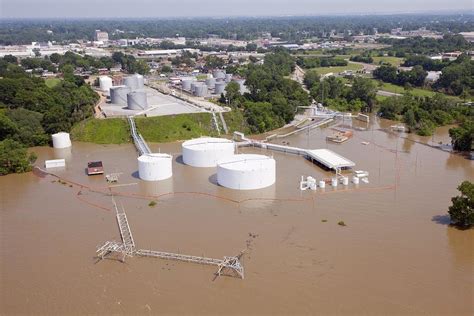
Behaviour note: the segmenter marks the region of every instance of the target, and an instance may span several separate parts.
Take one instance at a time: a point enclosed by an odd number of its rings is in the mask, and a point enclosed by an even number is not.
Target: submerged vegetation
[[[379,111],[379,115],[387,119],[403,121],[410,129],[420,135],[425,136],[431,135],[436,127],[461,122],[465,120],[470,122],[474,117],[474,112],[470,106],[458,104],[454,101],[440,94],[430,97],[421,97],[408,94],[403,96],[388,98],[382,101]]]
[[[461,195],[452,198],[452,206],[450,206],[448,212],[450,216],[452,225],[464,229],[474,226],[474,183],[468,181],[464,181],[459,185],[458,190],[460,191]]]

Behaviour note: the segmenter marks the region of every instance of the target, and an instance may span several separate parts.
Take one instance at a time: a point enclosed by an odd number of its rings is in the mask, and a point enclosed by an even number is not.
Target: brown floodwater
[[[474,177],[473,161],[421,144],[426,143],[450,142],[446,127],[439,129],[434,137],[424,138],[412,135],[402,138],[379,129],[388,127],[394,122],[377,120],[344,144],[327,143],[324,137],[332,132],[328,129],[317,129],[285,139],[290,145],[308,148],[329,148],[357,163],[356,169],[369,170],[371,183],[314,192],[299,192],[300,175],[311,175],[318,178],[332,176],[301,157],[243,147],[239,151],[272,154],[277,162],[277,183],[270,188],[248,192],[236,191],[217,186],[214,168],[199,169],[183,165],[180,158],[180,143],[152,144],[152,150],[174,153],[173,178],[162,182],[146,183],[137,178],[136,152],[132,145],[97,145],[74,142],[71,150],[56,151],[48,147],[33,148],[39,157],[37,164],[42,165],[45,159],[63,158],[67,159],[67,169],[56,171],[68,184],[59,184],[53,176],[42,178],[30,173],[0,177],[0,273],[0,315],[27,314],[273,314],[360,314],[472,315],[474,311],[474,230],[462,231],[448,226],[447,210],[460,182]],[[214,278],[215,267],[149,258],[128,258],[125,263],[109,260],[98,262],[94,258],[96,246],[106,241],[120,239],[106,182],[102,176],[88,177],[85,173],[86,162],[101,159],[107,172],[122,172],[119,183],[128,185],[112,188],[117,200],[126,210],[136,244],[140,248],[220,258],[237,254],[248,247],[244,258],[245,280],[227,277]],[[158,202],[155,207],[147,206],[152,199]],[[364,123],[354,122],[354,126],[364,127]],[[338,221],[344,221],[347,226],[338,226]]]

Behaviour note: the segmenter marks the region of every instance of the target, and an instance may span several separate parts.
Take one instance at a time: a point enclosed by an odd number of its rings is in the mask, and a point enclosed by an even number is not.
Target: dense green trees
[[[347,86],[341,78],[331,76],[321,81],[311,81],[314,83],[308,87],[310,90],[311,96],[317,101],[338,111],[345,111],[356,112],[360,111],[371,112],[375,104],[375,98],[377,89],[374,83],[367,78],[359,77],[354,78],[351,87]]]
[[[469,181],[465,181],[457,188],[461,193],[461,195],[452,198],[452,206],[450,206],[448,212],[450,216],[452,225],[456,226],[463,229],[466,229],[474,226],[474,183]]]
[[[238,84],[230,83],[226,88],[226,95],[230,105],[236,108],[235,110],[241,110],[248,124],[253,132],[262,132],[281,127],[283,125],[292,121],[297,110],[298,106],[308,106],[310,101],[308,94],[304,91],[300,84],[287,78],[295,67],[295,62],[291,55],[286,51],[281,49],[277,49],[272,53],[266,55],[263,65],[249,64],[243,73],[246,80],[246,85],[250,92],[241,97]],[[223,98],[221,102],[226,101]]]
[[[26,172],[31,170],[31,165],[36,159],[36,155],[33,153],[28,153],[27,149],[20,143],[11,139],[7,139],[0,141],[0,175],[5,175],[11,173],[19,173]]]
[[[424,136],[431,135],[436,127],[449,124],[463,120],[463,119],[470,120],[473,114],[469,107],[465,105],[460,105],[441,94],[438,94],[432,97],[418,97],[409,94],[399,97],[393,97],[385,99],[381,104],[378,114],[385,118],[393,120],[402,120],[412,130],[419,134]]]
[[[373,63],[374,59],[369,55],[355,55],[350,57],[350,61],[366,63],[370,63],[369,64]]]
[[[464,151],[470,151],[474,150],[474,119],[471,115],[471,119],[467,119],[459,125],[459,127],[449,129],[449,134],[452,140],[452,145],[455,150]]]
[[[460,51],[472,49],[472,44],[467,41],[462,35],[446,35],[441,39],[437,39],[426,37],[427,38],[418,37],[414,37],[403,39],[382,38],[378,40],[382,43],[392,45],[392,49],[395,53],[395,55],[400,54],[414,54],[429,55],[443,53],[443,52]]]
[[[442,73],[439,79],[435,84],[435,88],[447,93],[457,95],[462,95],[463,92],[469,95],[474,95],[474,61],[471,60],[469,56],[464,55],[458,58],[458,59],[442,69]]]
[[[427,72],[423,70],[423,67],[419,65],[414,66],[412,70],[406,71],[398,71],[396,67],[389,65],[383,65],[373,71],[373,76],[377,79],[387,82],[399,85],[404,86],[408,84],[415,86],[423,86],[425,79],[427,75]]]
[[[348,62],[345,60],[341,58],[329,57],[298,57],[296,62],[300,67],[308,69],[313,68],[321,67],[340,66],[347,66]]]
[[[121,52],[114,52],[112,56],[113,63],[114,62],[120,64],[122,69],[126,72],[129,73],[138,73],[144,75],[148,73],[149,73],[150,69],[147,63],[143,60],[137,60],[134,56],[130,55],[127,55]]]
[[[10,62],[5,65],[0,64],[0,112],[0,141],[5,142],[1,150],[10,150],[15,146],[21,149],[23,145],[28,147],[47,144],[50,138],[49,134],[61,131],[68,131],[74,123],[91,116],[93,112],[93,107],[99,97],[83,80],[72,73],[72,65],[63,66],[64,79],[53,88],[49,88],[42,79],[29,75]],[[26,163],[29,158],[24,154],[27,150],[11,152],[15,156],[15,160],[1,161],[4,167],[3,172],[20,172],[26,170]]]

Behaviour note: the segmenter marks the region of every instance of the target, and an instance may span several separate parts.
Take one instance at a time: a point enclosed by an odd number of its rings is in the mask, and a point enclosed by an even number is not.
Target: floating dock
[[[242,147],[249,146],[272,150],[281,152],[294,154],[302,156],[327,168],[333,170],[337,173],[342,170],[351,168],[355,166],[354,162],[328,149],[318,149],[312,150],[295,147],[262,142],[246,138],[244,134],[239,132],[234,132],[234,139],[241,141],[236,146]]]

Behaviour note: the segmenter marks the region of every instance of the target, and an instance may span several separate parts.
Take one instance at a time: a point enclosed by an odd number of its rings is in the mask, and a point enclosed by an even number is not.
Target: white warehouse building
[[[251,154],[239,154],[225,159],[219,160],[217,166],[217,181],[219,185],[232,189],[241,190],[249,190],[265,188],[274,184],[276,180],[276,163],[274,159],[265,155]]]
[[[235,150],[235,145],[233,141],[226,139],[218,138],[204,137],[185,141],[182,145],[183,162],[188,165],[196,167],[215,167],[218,160],[233,157]]]
[[[151,154],[144,154],[137,158],[138,162],[138,170],[140,179],[147,181],[156,181],[168,179],[172,176],[172,156],[168,154],[158,153],[153,153]]]

